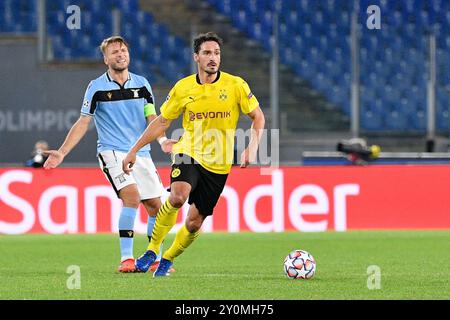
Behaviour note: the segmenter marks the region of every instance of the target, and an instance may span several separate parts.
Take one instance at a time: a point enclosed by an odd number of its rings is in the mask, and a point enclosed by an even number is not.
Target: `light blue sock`
[[[155,217],[149,216],[148,219],[147,229],[147,233],[149,241],[150,242],[153,229],[156,219],[156,215]],[[163,250],[163,243],[161,243],[160,250],[160,251],[157,257],[156,261],[158,261],[162,258],[161,257]]]
[[[128,259],[133,258],[133,248],[134,226],[135,219],[137,212],[137,208],[123,207],[120,215],[119,224],[120,245],[121,255],[121,261]]]

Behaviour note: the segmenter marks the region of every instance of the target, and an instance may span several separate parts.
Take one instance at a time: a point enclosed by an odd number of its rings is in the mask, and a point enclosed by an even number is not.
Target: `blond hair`
[[[103,40],[100,46],[100,49],[103,54],[105,54],[107,46],[113,43],[120,43],[124,45],[128,48],[129,48],[129,44],[120,36],[113,36]]]

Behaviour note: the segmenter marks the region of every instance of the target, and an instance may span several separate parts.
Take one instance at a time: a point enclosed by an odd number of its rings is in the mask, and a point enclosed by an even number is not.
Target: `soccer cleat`
[[[118,272],[123,273],[128,273],[135,272],[136,270],[135,263],[134,259],[127,259],[123,261],[122,261],[118,268]]]
[[[152,272],[156,271],[156,270],[158,266],[160,261],[155,261],[150,267],[149,271]],[[172,266],[169,270],[170,273],[172,273],[176,271]]]
[[[156,277],[169,276],[170,274],[170,270],[173,263],[172,261],[162,258],[159,263],[158,267],[154,273],[153,276]]]
[[[156,260],[157,256],[153,251],[149,250],[147,250],[144,254],[137,259],[136,260],[136,271],[139,272],[147,272],[150,267],[153,263]]]

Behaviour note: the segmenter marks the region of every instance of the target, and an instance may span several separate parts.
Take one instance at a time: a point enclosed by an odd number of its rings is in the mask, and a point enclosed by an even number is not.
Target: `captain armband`
[[[152,104],[149,103],[144,106],[144,113],[145,117],[151,116],[152,115],[156,115],[155,106]]]

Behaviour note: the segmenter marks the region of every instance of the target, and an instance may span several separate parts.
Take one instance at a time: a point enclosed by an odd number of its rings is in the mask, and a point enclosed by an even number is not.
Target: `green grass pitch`
[[[116,274],[119,257],[119,241],[117,236],[108,234],[92,235],[42,235],[0,236],[0,299],[190,299],[237,299],[242,300],[297,299],[450,299],[450,231],[352,231],[343,233],[334,232],[314,233],[250,233],[230,234],[224,233],[202,234],[185,253],[175,261],[176,273],[169,277],[153,279],[151,274]],[[293,280],[286,278],[283,272],[283,258],[293,249],[303,249],[309,251],[317,260],[317,272],[312,280]],[[72,274],[66,272],[71,265],[79,266],[81,289],[68,289],[67,283]],[[374,274],[368,272],[368,266],[378,266],[381,272],[380,289],[369,289],[368,284],[373,283]],[[146,247],[146,235],[135,235],[135,255],[139,256]],[[170,235],[165,244],[167,249],[174,237]]]

